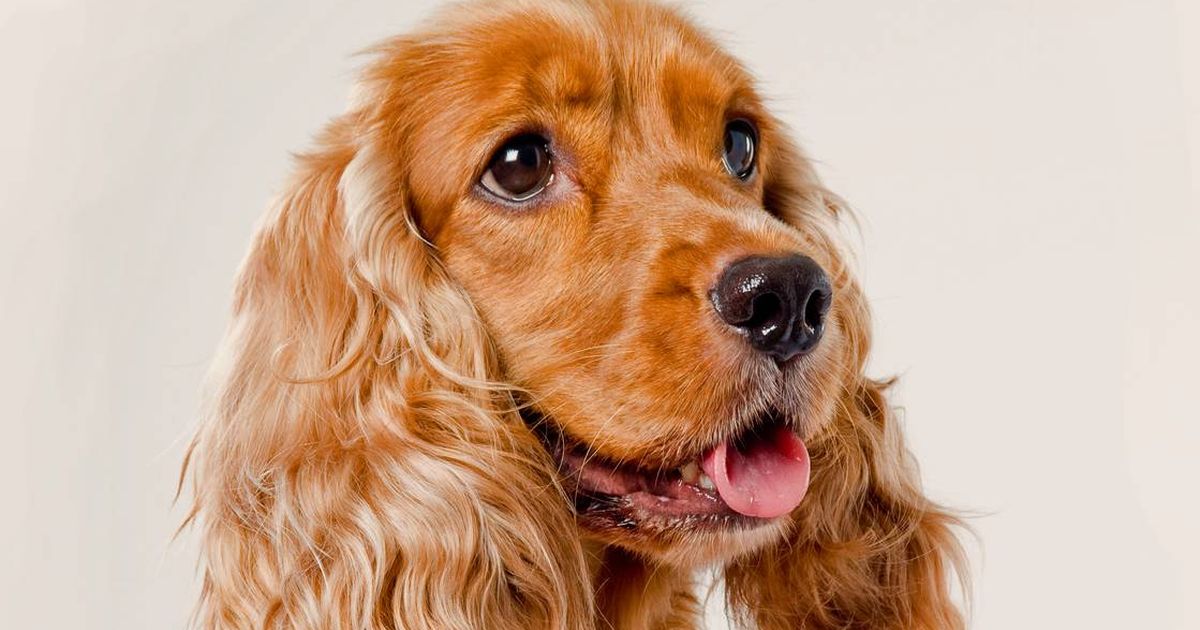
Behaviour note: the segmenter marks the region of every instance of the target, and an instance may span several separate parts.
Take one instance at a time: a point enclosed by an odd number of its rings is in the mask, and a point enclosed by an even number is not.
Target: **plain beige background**
[[[896,395],[932,496],[977,513],[975,628],[1200,629],[1200,412],[1200,254],[1200,5],[1182,0],[868,0],[777,2],[741,0],[686,4],[758,73],[776,108],[795,128],[833,187],[849,198],[863,219],[860,264],[875,308],[878,342],[872,372],[902,376]],[[286,2],[6,1],[0,7],[0,447],[0,628],[180,628],[196,591],[192,540],[169,541],[182,512],[170,504],[182,450],[195,421],[200,382],[225,321],[233,273],[264,204],[285,176],[289,157],[346,101],[359,48],[413,25],[434,3],[391,0]],[[726,627],[714,602],[709,627]]]

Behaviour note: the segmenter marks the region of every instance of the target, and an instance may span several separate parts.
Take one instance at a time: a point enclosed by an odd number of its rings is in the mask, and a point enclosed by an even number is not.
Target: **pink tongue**
[[[786,427],[778,426],[764,435],[754,436],[741,450],[727,442],[717,446],[704,455],[701,462],[702,469],[714,482],[720,496],[731,509],[745,515],[763,518],[772,518],[788,513],[800,504],[808,488],[810,471],[809,456],[803,441]]]

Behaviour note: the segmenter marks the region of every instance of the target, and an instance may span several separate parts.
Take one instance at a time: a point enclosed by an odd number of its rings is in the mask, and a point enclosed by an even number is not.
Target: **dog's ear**
[[[809,441],[813,482],[785,540],[731,563],[725,570],[727,592],[733,612],[764,630],[804,627],[812,630],[841,628],[908,629],[942,630],[963,628],[964,621],[951,593],[955,577],[966,593],[965,555],[956,536],[959,520],[923,496],[917,469],[904,443],[901,428],[885,397],[886,385],[863,376],[870,343],[870,319],[863,294],[841,254],[828,257],[837,267],[829,270],[839,302],[839,325],[843,327],[844,361],[840,397],[831,422]],[[823,187],[809,164],[793,146],[774,146],[773,170],[764,173],[767,208],[822,246],[837,247],[832,223],[848,214],[842,202]]]
[[[441,268],[433,250],[417,230],[406,191],[403,149],[381,140],[381,129],[395,129],[407,114],[390,94],[369,94],[359,101],[386,104],[353,111],[332,124],[313,152],[301,157],[293,180],[259,230],[237,281],[233,321],[215,372],[211,404],[184,467],[195,500],[189,520],[200,530],[204,579],[196,620],[201,627],[376,628],[585,628],[591,626],[592,604],[583,554],[575,537],[561,535],[575,527],[548,457],[518,417],[510,391],[499,382],[495,355],[467,296]]]

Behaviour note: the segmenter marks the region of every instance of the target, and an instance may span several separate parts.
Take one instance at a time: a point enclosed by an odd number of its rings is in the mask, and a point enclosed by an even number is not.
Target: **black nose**
[[[710,293],[710,299],[717,313],[726,323],[745,332],[751,347],[782,362],[814,350],[823,333],[825,318],[832,301],[832,290],[828,277],[818,264],[807,256],[794,255],[785,257],[756,256],[740,259],[727,267]]]

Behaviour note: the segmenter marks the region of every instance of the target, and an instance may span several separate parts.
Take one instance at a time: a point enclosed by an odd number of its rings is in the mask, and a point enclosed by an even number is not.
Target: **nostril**
[[[759,330],[778,324],[784,308],[781,298],[773,292],[767,292],[754,297],[751,302],[749,318],[744,322],[740,323],[739,326],[751,330]]]
[[[824,290],[818,289],[811,293],[804,307],[803,321],[808,328],[815,331],[820,329],[824,322],[824,319],[828,309],[830,298],[830,294]]]

